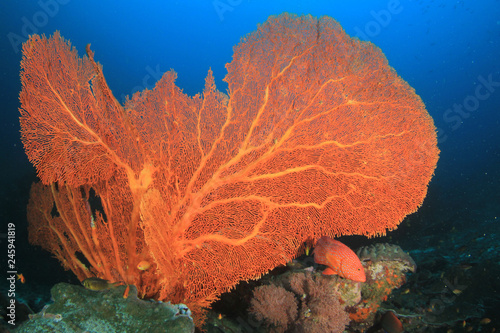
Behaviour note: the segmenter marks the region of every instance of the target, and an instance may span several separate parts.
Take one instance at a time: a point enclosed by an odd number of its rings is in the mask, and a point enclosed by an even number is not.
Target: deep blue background
[[[208,69],[212,67],[219,90],[226,91],[226,86],[221,80],[226,75],[225,64],[232,60],[232,49],[242,37],[251,32],[270,15],[286,12],[318,16],[327,15],[339,21],[348,34],[372,41],[383,50],[391,65],[421,96],[440,131],[441,157],[424,206],[434,207],[426,217],[427,223],[439,223],[439,219],[456,211],[490,209],[491,218],[500,217],[493,207],[500,207],[500,130],[500,0],[429,1],[256,1],[221,0],[215,1],[122,1],[118,2],[65,0],[19,1],[8,0],[0,3],[0,66],[1,82],[0,143],[0,212],[2,232],[7,222],[19,223],[19,244],[26,244],[24,207],[27,201],[29,185],[34,178],[34,170],[27,160],[19,139],[18,96],[21,87],[19,77],[20,43],[33,33],[51,35],[56,29],[84,55],[85,45],[90,42],[96,58],[103,66],[107,82],[119,100],[139,89],[151,88],[163,72],[173,68],[178,74],[177,84],[191,95],[201,92]],[[463,116],[452,110],[460,105],[474,110]],[[483,81],[492,80],[493,84],[487,92]],[[477,90],[482,95],[481,100],[476,98]]]

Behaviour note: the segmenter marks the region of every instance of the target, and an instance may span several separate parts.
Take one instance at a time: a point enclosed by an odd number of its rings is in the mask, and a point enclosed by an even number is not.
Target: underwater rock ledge
[[[150,333],[163,332],[183,333],[194,332],[194,325],[190,310],[184,305],[142,300],[137,297],[137,288],[131,285],[127,299],[123,297],[127,286],[120,286],[101,291],[88,290],[80,286],[63,283],[59,283],[52,288],[51,292],[54,302],[44,308],[41,312],[30,316],[30,320],[22,324],[15,333],[55,332],[56,331],[69,333],[78,332],[138,332],[146,330]]]

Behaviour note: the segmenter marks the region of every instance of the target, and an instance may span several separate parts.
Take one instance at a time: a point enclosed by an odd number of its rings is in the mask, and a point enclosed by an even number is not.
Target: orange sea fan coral
[[[293,258],[303,241],[325,235],[334,236],[354,234],[373,236],[395,228],[406,215],[416,210],[423,200],[438,158],[437,140],[433,121],[413,89],[394,72],[380,50],[371,43],[350,38],[333,19],[284,14],[270,19],[235,47],[233,60],[227,67],[228,97],[216,90],[211,70],[207,75],[204,93],[190,98],[175,85],[176,73],[166,72],[154,89],[135,94],[122,106],[113,96],[89,46],[83,59],[57,32],[50,38],[34,35],[23,45],[21,107],[22,140],[27,154],[47,188],[37,185],[32,192],[30,215],[30,239],[52,252],[81,278],[91,276],[138,285],[140,294],[184,303],[196,309],[206,305],[240,280],[254,277]],[[143,259],[153,265],[146,271],[136,269]]]

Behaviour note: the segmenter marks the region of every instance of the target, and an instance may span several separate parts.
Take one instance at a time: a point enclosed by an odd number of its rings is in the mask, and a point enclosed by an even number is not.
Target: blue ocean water
[[[85,47],[89,42],[96,58],[103,66],[106,80],[119,101],[139,90],[152,87],[165,71],[172,69],[178,73],[177,85],[190,95],[202,92],[208,69],[213,70],[218,89],[226,92],[227,86],[222,80],[226,73],[225,64],[232,60],[233,48],[245,35],[253,31],[270,16],[285,12],[318,16],[328,15],[338,21],[349,35],[372,42],[382,49],[390,64],[421,96],[438,129],[440,159],[426,199],[420,211],[408,218],[391,239],[405,244],[420,258],[421,252],[431,249],[443,257],[452,253],[439,251],[440,239],[443,243],[453,231],[459,246],[471,247],[469,263],[499,242],[500,197],[500,0],[417,1],[403,0],[350,1],[276,1],[238,0],[119,2],[60,0],[35,1],[3,1],[0,5],[1,98],[0,127],[1,152],[0,177],[0,234],[5,234],[5,225],[10,222],[18,224],[18,239],[20,267],[32,281],[39,278],[48,284],[72,279],[66,275],[62,278],[50,272],[57,267],[57,262],[36,261],[30,260],[30,254],[38,250],[27,243],[25,208],[30,184],[35,178],[34,169],[25,156],[19,134],[19,106],[21,45],[32,33],[51,35],[57,30],[76,47],[82,57],[85,53]],[[0,237],[1,251],[5,248],[5,237]],[[6,257],[0,253],[0,262],[4,268]],[[500,284],[496,275],[496,282],[489,285],[496,289]],[[453,243],[446,251],[454,251]]]

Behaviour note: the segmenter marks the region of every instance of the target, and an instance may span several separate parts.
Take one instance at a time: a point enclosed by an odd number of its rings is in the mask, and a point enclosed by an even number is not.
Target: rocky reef
[[[223,315],[215,313],[209,314],[205,329],[209,332],[347,332],[375,331],[372,327],[380,322],[380,315],[385,312],[383,305],[394,290],[402,286],[406,281],[406,274],[415,272],[416,265],[412,258],[397,245],[385,244],[375,244],[370,246],[361,248],[357,251],[366,273],[366,282],[362,283],[346,279],[336,275],[322,275],[323,266],[315,264],[311,256],[303,256],[283,267],[276,269],[259,280],[243,284],[228,295],[223,295],[222,303],[231,304],[234,309],[242,307],[246,310]],[[224,314],[224,309],[215,305],[214,310]]]
[[[30,320],[24,323],[17,329],[15,333],[58,332],[73,333],[92,332],[107,333],[122,332],[142,332],[147,330],[148,333],[164,332],[183,333],[194,333],[194,324],[190,315],[190,311],[185,305],[141,300],[137,296],[137,289],[133,286],[129,286],[128,296],[126,292],[127,286],[120,286],[100,291],[91,291],[80,286],[63,283],[59,283],[52,288],[51,292],[54,303],[44,307],[42,311],[36,314],[30,315]]]
[[[250,313],[258,320],[263,322],[270,332],[309,332],[313,333],[332,332],[342,332],[349,321],[349,315],[345,312],[338,292],[328,279],[306,271],[285,274],[273,283],[261,286],[254,290],[254,296],[251,301]]]

